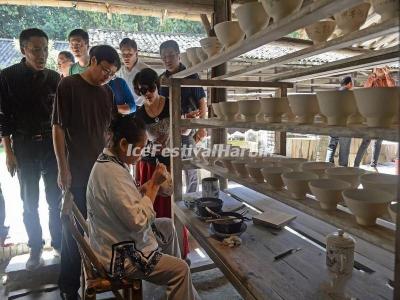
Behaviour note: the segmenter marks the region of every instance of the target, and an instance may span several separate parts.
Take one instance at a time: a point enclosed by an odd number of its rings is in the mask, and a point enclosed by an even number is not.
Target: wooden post
[[[393,299],[400,299],[400,211],[397,211],[396,224],[396,231],[395,236],[396,234],[395,247],[395,269],[394,286],[394,295]],[[400,193],[400,189],[398,186],[397,191],[397,201],[399,201],[400,197],[399,198]]]
[[[231,0],[214,0],[214,16],[213,25],[226,21],[231,19]],[[227,144],[227,132],[225,128],[220,129],[213,129],[211,135],[211,147],[215,144]],[[227,100],[226,88],[211,88],[211,103],[223,102]],[[212,68],[211,73],[212,78],[226,74],[227,70],[227,62]],[[219,179],[221,189],[227,189],[227,179],[217,176]]]
[[[275,146],[274,153],[282,155],[286,155],[286,132],[275,132]],[[287,88],[281,88],[277,90],[277,97],[287,97]]]
[[[180,126],[181,114],[181,80],[172,78],[171,81],[170,91],[169,98],[170,96],[170,101],[169,105],[171,122],[170,123],[170,145],[172,152],[175,149],[181,149],[181,130]],[[171,155],[171,169],[174,188],[174,192],[172,197],[172,201],[178,201],[182,200],[182,165],[181,156]]]

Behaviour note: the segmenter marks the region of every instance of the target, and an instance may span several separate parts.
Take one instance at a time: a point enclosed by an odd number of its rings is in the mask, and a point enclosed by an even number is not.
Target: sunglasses
[[[139,93],[144,96],[148,92],[152,93],[155,92],[156,88],[156,85],[151,85],[153,86],[145,87],[147,86],[142,86],[138,88]]]

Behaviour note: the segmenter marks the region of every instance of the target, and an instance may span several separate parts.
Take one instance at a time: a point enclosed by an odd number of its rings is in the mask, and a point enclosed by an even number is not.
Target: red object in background
[[[136,165],[136,179],[138,184],[141,185],[148,181],[152,176],[155,170],[155,165],[146,161],[140,160]],[[171,218],[171,197],[157,196],[153,205],[157,218],[165,217],[167,218]],[[182,258],[186,258],[188,253],[190,252],[189,245],[189,238],[188,231],[185,226],[182,233],[183,239],[183,245],[181,250],[182,252]]]

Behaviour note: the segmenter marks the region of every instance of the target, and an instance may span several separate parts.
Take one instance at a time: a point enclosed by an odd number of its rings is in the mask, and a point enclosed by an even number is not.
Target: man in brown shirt
[[[73,194],[75,203],[86,219],[86,189],[89,176],[95,161],[105,146],[109,126],[113,116],[117,112],[111,89],[106,84],[117,72],[121,65],[118,53],[112,47],[104,45],[94,47],[90,54],[90,64],[87,70],[81,74],[72,75],[64,78],[58,85],[53,114],[53,133],[54,145],[58,166],[58,183],[61,189],[65,190],[69,189]],[[80,256],[75,241],[68,231],[63,229],[61,265],[59,285],[63,299],[78,299],[78,290],[80,286]]]

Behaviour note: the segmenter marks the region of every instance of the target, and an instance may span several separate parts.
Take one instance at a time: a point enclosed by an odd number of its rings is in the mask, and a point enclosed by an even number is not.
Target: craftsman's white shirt
[[[102,160],[98,160],[94,165],[90,175],[87,190],[87,203],[89,235],[89,242],[91,247],[102,264],[107,268],[110,264],[112,256],[112,246],[117,243],[126,242],[134,242],[137,250],[140,250],[145,256],[158,248],[158,244],[151,228],[151,224],[155,218],[155,213],[152,202],[147,196],[142,196],[135,186],[134,181],[126,165],[125,166],[113,161]],[[106,149],[102,152],[113,157],[111,152]]]
[[[123,65],[117,73],[117,76],[123,78],[127,83],[134,97],[136,105],[138,106],[142,106],[143,104],[143,97],[140,97],[135,93],[133,85],[133,81],[137,73],[141,71],[141,70],[145,68],[149,68],[149,66],[141,61],[139,57],[137,61],[137,62],[130,72],[124,65]]]

